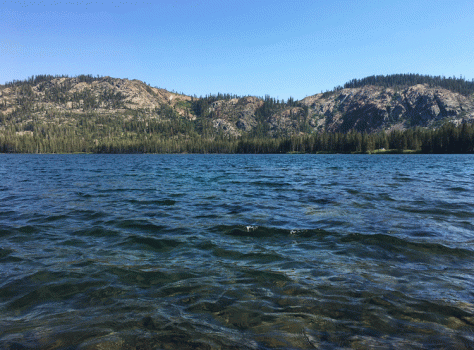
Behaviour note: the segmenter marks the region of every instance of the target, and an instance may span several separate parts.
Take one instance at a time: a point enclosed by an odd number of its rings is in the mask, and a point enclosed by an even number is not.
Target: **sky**
[[[470,0],[291,0],[250,0],[230,1],[224,0],[194,1],[168,0],[143,2],[123,1],[104,2],[84,1],[0,1],[0,84],[14,80],[22,80],[34,75],[45,74],[75,76],[85,74],[142,80],[152,86],[196,96],[220,93],[260,96],[268,95],[280,99],[298,99],[331,89],[352,79],[381,74],[411,73],[463,77],[469,80],[474,79],[474,1]]]

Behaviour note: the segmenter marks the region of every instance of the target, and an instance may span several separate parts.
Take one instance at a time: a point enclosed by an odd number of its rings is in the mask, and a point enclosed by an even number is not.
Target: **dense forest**
[[[112,89],[94,90],[87,88],[80,90],[71,90],[72,84],[110,81],[112,85],[116,79],[81,75],[58,84],[51,83],[53,79],[69,77],[65,76],[38,75],[22,81],[13,81],[2,86],[15,89],[15,108],[9,108],[5,102],[0,103],[0,153],[71,153],[75,152],[98,153],[287,153],[291,152],[308,153],[372,153],[408,151],[426,153],[474,153],[474,124],[465,122],[456,125],[447,121],[436,128],[418,127],[388,132],[382,131],[370,133],[353,130],[346,132],[316,132],[310,127],[308,105],[290,98],[286,101],[275,99],[267,95],[259,99],[254,98],[255,109],[251,111],[253,127],[241,135],[231,134],[214,126],[220,112],[212,105],[218,101],[241,101],[242,96],[220,93],[202,97],[188,96],[172,105],[169,100],[152,109],[126,108],[126,96]],[[386,76],[374,76],[345,83],[344,88],[354,88],[367,85],[398,87],[421,84],[440,86],[464,95],[474,94],[474,83],[463,79],[425,76],[414,74],[401,74]],[[279,129],[270,133],[271,120],[283,112],[288,112],[292,130]],[[156,93],[144,84],[146,90],[156,97]],[[55,109],[47,106],[61,106]],[[104,114],[104,110],[114,111]],[[71,105],[69,109],[62,106]]]
[[[48,128],[43,127],[36,133],[21,133],[9,132],[0,134],[0,152],[7,153],[72,153],[76,152],[97,153],[294,153],[369,153],[413,151],[423,153],[474,153],[474,124],[464,124],[457,126],[448,123],[436,130],[418,128],[388,133],[383,132],[370,134],[357,132],[341,133],[324,133],[276,138],[258,137],[231,137],[227,135],[215,135],[206,139],[194,131],[192,124],[153,124],[136,121],[125,124],[118,130],[114,128],[102,129],[96,124],[84,120],[80,120],[84,127],[81,134],[73,127],[61,127],[53,125]]]

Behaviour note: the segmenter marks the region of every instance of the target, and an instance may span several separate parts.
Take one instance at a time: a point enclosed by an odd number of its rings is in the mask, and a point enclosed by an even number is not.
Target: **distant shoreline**
[[[312,152],[314,153],[304,152],[268,153],[220,153],[216,152],[214,153],[210,152],[190,153],[183,152],[177,153],[163,153],[141,152],[125,152],[121,153],[113,152],[106,153],[84,152],[72,152],[42,153],[14,152],[0,152],[0,154],[9,155],[311,155],[309,154],[316,155],[398,155],[403,154],[414,155],[427,154],[437,155],[450,154],[454,155],[458,154],[474,154],[473,152],[461,153],[425,153],[419,150],[383,150],[385,151],[375,150],[377,151],[343,153],[339,152]]]

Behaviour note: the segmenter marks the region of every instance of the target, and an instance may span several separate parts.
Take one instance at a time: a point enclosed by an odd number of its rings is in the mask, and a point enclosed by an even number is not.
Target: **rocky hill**
[[[395,130],[403,130],[418,126],[422,127],[435,128],[446,122],[452,122],[457,125],[463,122],[474,122],[474,95],[467,96],[439,87],[431,87],[426,84],[420,84],[400,89],[376,86],[371,85],[357,88],[346,88],[330,94],[319,94],[307,97],[300,102],[309,107],[313,125],[317,125],[321,130],[330,131],[347,132],[351,130],[370,132],[384,130],[388,131]]]
[[[32,109],[29,114],[40,117],[50,112],[68,112],[74,114],[82,114],[93,111],[94,113],[103,114],[119,113],[127,111],[142,111],[146,114],[150,114],[163,106],[170,106],[180,115],[184,115],[186,110],[186,101],[192,100],[190,96],[173,93],[163,89],[152,87],[138,80],[119,79],[110,77],[94,78],[90,76],[81,76],[72,78],[60,77],[42,76],[25,81],[15,82],[0,87],[0,111],[5,117],[19,110]]]
[[[156,133],[170,127],[177,133],[195,133],[212,137],[218,135],[243,136],[248,135],[270,137],[309,134],[317,132],[347,132],[351,131],[366,132],[401,130],[417,127],[436,128],[448,122],[458,125],[464,122],[470,123],[474,121],[474,89],[461,93],[442,86],[435,86],[431,83],[388,86],[364,84],[356,87],[338,88],[331,91],[310,96],[300,101],[278,101],[270,97],[260,98],[250,96],[242,97],[218,94],[199,98],[176,93],[150,86],[138,80],[86,76],[68,77],[37,76],[24,81],[16,81],[0,86],[0,132],[28,133],[34,135],[47,125],[53,125],[77,128],[89,122],[98,124],[102,131],[112,125],[122,125],[123,132],[129,130],[129,123],[144,123],[145,129],[154,124]],[[101,137],[101,133],[97,131],[97,137]]]

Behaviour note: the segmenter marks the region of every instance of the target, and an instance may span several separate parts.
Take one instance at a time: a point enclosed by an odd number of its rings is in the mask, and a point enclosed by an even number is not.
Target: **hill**
[[[316,117],[316,124],[326,131],[332,131],[347,132],[353,130],[364,132],[402,130],[417,127],[437,128],[447,122],[451,122],[458,125],[464,122],[472,122],[474,118],[474,95],[466,96],[438,86],[431,87],[427,84],[419,84],[403,88],[368,85],[352,88],[346,88],[327,94],[320,94],[308,97],[302,100],[303,104],[308,106],[312,115]]]
[[[0,151],[49,152],[64,152],[83,151],[87,152],[110,151],[113,144],[115,151],[171,151],[193,152],[206,149],[206,144],[233,143],[249,139],[266,139],[270,144],[277,139],[340,133],[383,133],[402,132],[419,128],[435,131],[444,125],[470,125],[474,120],[474,83],[463,79],[408,75],[375,76],[349,82],[330,91],[309,96],[299,101],[292,100],[280,101],[270,97],[239,96],[220,93],[203,97],[189,96],[150,86],[142,81],[85,75],[74,77],[41,75],[22,81],[14,81],[0,86],[0,141],[3,145]],[[142,145],[136,150],[131,145]]]

